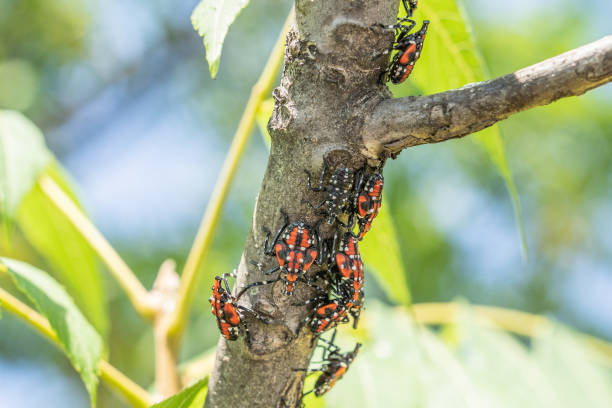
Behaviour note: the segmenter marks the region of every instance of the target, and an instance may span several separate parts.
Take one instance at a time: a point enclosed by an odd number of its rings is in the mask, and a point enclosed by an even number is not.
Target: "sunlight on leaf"
[[[11,218],[15,215],[24,196],[32,189],[37,177],[51,159],[51,155],[46,147],[41,131],[19,112],[13,111],[0,110],[0,211],[3,217]]]
[[[63,348],[74,367],[79,373],[89,393],[92,406],[95,407],[98,381],[98,365],[103,354],[103,344],[101,338],[75,305],[72,299],[60,285],[46,273],[32,266],[22,262],[6,258],[0,258],[0,262],[6,266],[17,287],[33,302],[37,310],[48,319],[51,326],[56,333]]]
[[[159,403],[152,405],[151,408],[200,408],[203,406],[207,391],[208,377],[198,381],[198,382],[175,395]]]
[[[99,271],[95,253],[86,240],[59,209],[52,202],[37,184],[24,198],[17,215],[17,222],[21,230],[28,241],[44,258],[52,268],[52,272],[65,287],[88,319],[105,338],[108,330],[108,314],[106,308],[102,278]],[[57,163],[46,169],[44,175],[51,177],[78,205],[78,203]]]
[[[411,303],[411,297],[402,258],[394,223],[385,199],[383,197],[383,202],[379,214],[373,222],[374,226],[368,233],[366,237],[360,244],[360,251],[366,268],[375,278],[391,299],[399,304],[408,305]]]
[[[191,16],[191,21],[194,28],[204,39],[207,59],[211,76],[214,80],[218,71],[224,40],[229,27],[243,8],[249,3],[249,0],[202,0],[194,10]]]
[[[431,0],[420,2],[415,17],[417,21],[424,19],[431,21],[421,57],[409,81],[425,94],[431,94],[457,88],[470,83],[485,80],[488,75],[488,71],[470,30],[470,25],[460,0]],[[484,148],[503,177],[512,200],[518,227],[523,255],[527,257],[527,244],[519,197],[506,157],[504,145],[498,124],[477,133],[473,139]],[[406,96],[408,92],[408,85],[394,88],[393,92],[398,96]]]
[[[51,177],[76,201],[63,175],[58,170],[58,164],[49,167],[49,163],[53,163],[53,156],[46,146],[44,138],[39,129],[20,113],[11,111],[0,111],[0,209],[3,219],[15,219],[26,239],[45,259],[53,269],[58,279],[65,286],[85,315],[105,337],[108,327],[108,318],[105,306],[103,286],[96,263],[95,255],[83,237],[41,191],[35,181],[44,172]],[[7,244],[9,255],[11,250]]]

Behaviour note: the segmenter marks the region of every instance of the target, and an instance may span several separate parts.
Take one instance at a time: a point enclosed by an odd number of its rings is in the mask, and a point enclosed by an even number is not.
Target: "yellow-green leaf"
[[[31,189],[40,173],[50,161],[51,155],[47,149],[43,136],[39,129],[20,113],[15,111],[0,110],[0,211],[3,217],[12,218],[16,213],[23,198]]]
[[[105,299],[102,280],[100,275],[95,253],[86,240],[59,209],[54,205],[37,183],[34,188],[25,196],[19,209],[16,220],[21,230],[28,241],[44,258],[59,281],[64,285],[79,307],[100,333],[105,336],[108,329],[108,316],[105,304]],[[65,177],[57,164],[47,168],[44,175],[51,178],[78,204],[76,197],[71,192]]]
[[[406,273],[402,258],[394,223],[385,199],[383,197],[383,202],[379,214],[373,222],[373,227],[367,234],[365,238],[360,244],[360,251],[367,270],[375,277],[379,284],[385,291],[390,298],[399,304],[408,305],[412,302],[408,283],[406,277]]]
[[[418,21],[427,19],[431,21],[421,57],[415,67],[409,82],[427,95],[460,87],[469,83],[485,80],[488,75],[488,71],[470,30],[470,25],[460,0],[429,0],[420,2],[414,17]],[[505,156],[504,145],[500,132],[499,126],[495,125],[476,134],[475,141],[486,150],[490,158],[503,177],[512,200],[524,254],[527,255],[527,246],[518,192]],[[395,95],[405,96],[409,91],[411,85],[407,84],[393,89]]]
[[[65,286],[85,315],[104,336],[108,327],[103,288],[94,253],[87,242],[35,183],[42,173],[51,178],[76,202],[65,176],[59,172],[57,163],[49,167],[49,163],[54,163],[52,153],[47,149],[43,135],[35,125],[20,113],[12,111],[0,111],[0,212],[4,219],[14,219],[29,242],[47,261],[58,279]]]

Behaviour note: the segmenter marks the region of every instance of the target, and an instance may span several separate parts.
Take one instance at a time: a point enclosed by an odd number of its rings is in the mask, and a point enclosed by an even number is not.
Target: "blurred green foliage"
[[[87,51],[85,37],[91,18],[87,13],[81,0],[5,0],[0,3],[0,108],[22,110],[38,116],[55,110],[54,103],[59,100],[61,90],[55,88],[58,72],[66,64],[85,56]]]
[[[540,329],[529,345],[517,338],[509,336],[475,314],[468,305],[464,305],[458,323],[443,326],[436,330],[418,326],[402,308],[391,309],[373,301],[363,324],[367,329],[368,337],[345,333],[341,341],[344,350],[352,350],[355,341],[364,342],[362,349],[340,384],[325,396],[324,407],[399,407],[403,408],[458,407],[575,407],[579,406],[605,408],[612,400],[609,368],[596,362],[601,360],[582,344],[575,333],[563,327],[554,325]],[[307,407],[313,399],[309,396],[306,400]]]

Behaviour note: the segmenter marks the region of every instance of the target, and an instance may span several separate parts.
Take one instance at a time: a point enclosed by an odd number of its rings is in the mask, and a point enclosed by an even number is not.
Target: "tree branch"
[[[381,24],[392,24],[396,19],[399,0],[314,1],[296,0],[296,20],[287,36],[284,70],[280,86],[274,89],[275,107],[268,126],[271,138],[270,158],[254,211],[253,222],[238,270],[237,288],[265,279],[264,274],[251,266],[250,261],[262,262],[267,270],[279,264],[276,258],[264,255],[262,245],[265,238],[262,227],[275,231],[283,224],[282,208],[293,222],[301,221],[313,227],[322,216],[303,202],[319,202],[322,196],[308,188],[304,169],[319,175],[324,157],[331,168],[340,165],[356,170],[364,167],[364,159],[360,152],[362,145],[359,135],[362,115],[387,96],[389,91],[377,81],[386,62],[384,55],[374,58],[378,53],[388,49],[393,40],[393,31],[382,29]],[[317,339],[303,321],[312,314],[312,305],[300,306],[295,305],[314,296],[315,290],[301,283],[296,286],[292,296],[284,295],[283,281],[253,289],[240,298],[240,302],[274,324],[267,324],[245,316],[249,331],[235,341],[220,339],[214,368],[210,378],[206,404],[207,408],[249,408],[300,407],[305,373],[294,369],[307,366]],[[321,239],[333,239],[338,227],[324,223],[320,227]],[[321,271],[322,266],[312,265],[307,273],[312,276]]]
[[[612,36],[607,36],[602,39],[496,79],[467,85],[458,89],[428,96],[387,99],[378,104],[372,114],[367,117],[362,132],[364,144],[363,154],[371,159],[396,154],[408,147],[421,144],[442,142],[449,139],[462,137],[485,128],[516,113],[538,106],[545,105],[564,97],[580,95],[592,89],[612,81]]]

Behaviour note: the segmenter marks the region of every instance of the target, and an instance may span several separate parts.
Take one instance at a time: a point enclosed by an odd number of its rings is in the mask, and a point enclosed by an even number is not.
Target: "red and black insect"
[[[353,328],[357,327],[358,322],[362,307],[364,294],[363,287],[364,280],[363,265],[358,247],[358,238],[350,232],[345,232],[337,249],[338,234],[334,237],[332,248],[334,252],[330,258],[330,266],[325,274],[319,274],[319,278],[331,281],[331,294],[322,293],[300,304],[296,304],[293,306],[302,306],[315,303],[313,314],[304,321],[316,335],[337,326],[340,323],[349,323],[349,313],[354,319]]]
[[[363,264],[358,246],[358,239],[351,232],[346,232],[343,236],[339,247],[332,256],[334,264],[329,270],[332,278],[332,286],[337,295],[342,298],[342,302],[354,319],[353,328],[357,327],[363,301],[364,293],[363,289],[364,279]],[[333,248],[335,249],[337,234],[334,238],[334,243]]]
[[[330,341],[319,339],[326,344],[323,348],[324,350],[322,358],[322,366],[318,368],[296,369],[296,371],[305,371],[310,373],[317,372],[321,373],[314,385],[313,389],[303,394],[302,397],[312,392],[318,397],[323,395],[333,388],[337,381],[343,377],[354,360],[361,346],[360,342],[356,344],[354,350],[346,353],[341,353],[340,349],[333,342],[336,332],[334,332]]]
[[[406,80],[411,73],[416,62],[420,57],[429,24],[428,20],[424,21],[420,30],[411,34],[410,32],[417,23],[410,18],[417,7],[417,0],[402,0],[403,5],[406,12],[406,17],[399,19],[395,25],[382,27],[395,30],[396,39],[390,51],[386,52],[398,51],[394,56],[390,64],[381,76],[381,82],[386,82],[390,80],[395,84],[399,84]]]
[[[359,232],[358,235],[360,241],[371,228],[373,220],[378,214],[382,200],[382,192],[384,185],[384,178],[381,171],[377,171],[367,176],[367,181],[364,174],[361,175],[358,184],[357,193],[354,200],[355,213],[358,219]]]
[[[293,304],[293,306],[304,306],[315,303],[313,314],[309,316],[304,320],[304,324],[308,324],[312,332],[318,335],[330,329],[334,328],[340,323],[348,323],[349,319],[348,314],[349,310],[346,305],[343,298],[337,296],[332,298],[320,288],[319,289],[322,293],[301,303]]]
[[[267,323],[267,321],[258,315],[255,311],[243,306],[237,305],[237,302],[245,291],[243,289],[237,296],[233,297],[227,279],[228,276],[235,276],[235,271],[231,274],[224,274],[221,276],[216,276],[212,288],[212,296],[208,299],[211,304],[211,309],[217,320],[218,327],[223,337],[229,340],[236,340],[242,330],[249,332],[245,321],[245,315],[248,314],[258,319]]]
[[[338,215],[349,210],[351,203],[351,198],[355,183],[355,175],[352,169],[345,167],[337,167],[331,176],[328,184],[324,186],[324,182],[327,170],[327,164],[324,160],[321,174],[318,186],[312,187],[311,182],[311,174],[306,170],[308,186],[311,190],[319,192],[325,191],[325,199],[316,206],[307,201],[304,201],[314,209],[317,210],[326,205],[326,213],[328,217],[327,223],[330,224],[337,220]]]
[[[398,32],[398,36],[392,48],[398,51],[394,56],[389,66],[384,72],[382,77],[384,82],[391,80],[392,83],[397,84],[401,83],[406,80],[411,73],[417,60],[420,58],[429,23],[428,19],[424,21],[420,30],[413,33],[409,33],[416,24],[413,20],[405,19],[392,27]],[[405,25],[406,21],[409,24]]]
[[[347,314],[349,310],[341,298],[335,299],[330,299],[326,296],[318,299],[313,315],[306,319],[306,323],[309,323],[309,327],[315,334],[319,334],[330,329],[335,327],[340,323],[345,323],[349,322],[349,318]]]
[[[285,284],[285,295],[292,295],[297,282],[301,281],[312,286],[313,284],[306,274],[309,269],[314,263],[321,264],[324,257],[322,253],[322,244],[316,228],[311,228],[302,222],[289,223],[288,215],[283,211],[285,219],[284,225],[279,229],[271,243],[269,243],[270,231],[263,229],[267,234],[264,246],[264,254],[277,257],[278,265],[268,271],[264,271],[261,263],[250,262],[267,275],[280,270],[280,276],[276,279],[252,283],[243,290],[256,286],[265,285],[282,280]]]
[[[407,17],[412,17],[414,11],[417,7],[418,3],[418,0],[402,0],[402,2],[407,14]]]

